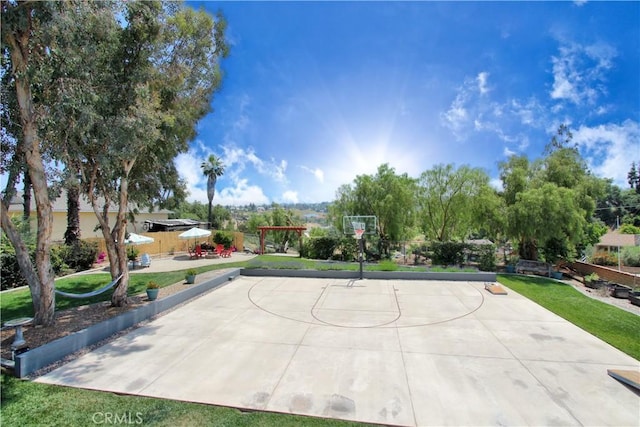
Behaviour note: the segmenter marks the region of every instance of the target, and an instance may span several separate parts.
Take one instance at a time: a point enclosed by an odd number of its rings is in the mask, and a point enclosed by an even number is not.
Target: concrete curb
[[[18,378],[22,378],[85,347],[92,345],[118,332],[131,327],[156,315],[185,302],[190,299],[203,293],[221,286],[237,277],[240,273],[240,269],[234,269],[227,273],[191,287],[183,291],[126,312],[107,320],[16,356],[15,361],[15,374]]]
[[[422,272],[400,271],[364,271],[362,276],[366,279],[391,280],[431,280],[454,281],[469,281],[492,282],[496,281],[496,272]],[[318,278],[355,279],[359,278],[359,271],[325,270],[294,270],[278,269],[242,268],[240,274],[244,276],[262,277],[285,277]]]

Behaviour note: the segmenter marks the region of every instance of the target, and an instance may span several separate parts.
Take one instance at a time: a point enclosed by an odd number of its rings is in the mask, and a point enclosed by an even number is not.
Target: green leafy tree
[[[433,169],[423,172],[418,183],[418,202],[420,207],[419,216],[422,230],[428,238],[442,242],[463,239],[480,226],[479,220],[481,216],[477,209],[481,207],[484,201],[493,202],[495,210],[499,208],[497,198],[494,191],[490,188],[488,175],[480,169],[463,166],[457,169],[452,165],[437,165]],[[489,217],[489,210],[481,212]]]
[[[570,256],[586,245],[597,242],[596,231],[602,229],[594,226],[593,216],[595,209],[595,200],[604,193],[604,181],[592,176],[576,147],[570,145],[571,135],[566,127],[560,127],[558,134],[547,147],[544,157],[532,163],[523,157],[513,156],[506,161],[500,164],[506,207],[506,235],[518,241],[518,248],[520,256],[525,259],[538,259],[538,253],[541,248],[546,248],[545,254],[549,259]]]
[[[34,324],[51,325],[55,320],[54,274],[51,263],[51,254],[52,210],[49,198],[47,174],[45,170],[46,150],[44,142],[38,132],[39,113],[38,106],[34,100],[40,82],[37,70],[47,62],[45,46],[50,46],[43,36],[44,30],[49,24],[55,5],[50,3],[1,1],[1,38],[3,78],[9,80],[7,89],[13,93],[9,99],[10,104],[3,104],[3,108],[10,107],[14,126],[19,123],[20,131],[13,127],[15,138],[10,142],[13,156],[3,165],[3,169],[9,172],[7,186],[3,196],[0,215],[2,228],[14,248],[20,270],[30,289],[34,310]],[[8,212],[9,204],[15,192],[15,186],[20,170],[27,171],[33,190],[37,214],[37,234],[35,256],[31,261],[28,249],[18,230],[11,221]],[[3,135],[3,142],[11,140]]]
[[[218,204],[214,206],[212,213],[212,227],[215,229],[220,229],[229,228],[233,229],[231,222],[232,217],[231,212],[229,209]],[[225,224],[229,225],[225,227]]]
[[[124,274],[112,295],[112,305],[125,305],[129,277],[124,242],[129,202],[148,207],[160,206],[172,195],[184,196],[184,183],[180,182],[173,160],[177,154],[188,150],[188,142],[195,136],[195,123],[210,110],[211,97],[219,86],[221,78],[219,62],[228,52],[224,39],[225,22],[221,14],[215,18],[174,3],[162,3],[155,1],[118,3],[69,2],[56,3],[19,3],[3,2],[3,48],[15,67],[27,63],[20,55],[34,51],[47,59],[16,73],[15,86],[18,100],[24,99],[26,108],[20,109],[24,132],[23,145],[17,152],[28,153],[26,161],[32,181],[39,216],[38,231],[45,243],[50,229],[50,207],[42,152],[67,165],[67,170],[81,172],[81,192],[90,200],[106,242],[112,278]],[[53,281],[48,274],[50,262],[45,258],[49,252],[44,243],[37,251],[36,265],[42,288],[53,293]],[[52,25],[37,34],[39,44],[29,45],[29,36],[34,33],[34,17],[47,6]],[[114,221],[107,214],[111,206],[118,206],[118,211]],[[48,317],[53,320],[53,309],[47,308]],[[53,307],[53,298],[46,297],[48,306]],[[39,91],[37,99],[31,89]],[[31,25],[25,34],[25,25]]]
[[[215,193],[215,186],[218,178],[224,174],[224,166],[221,160],[214,155],[210,155],[206,161],[202,162],[201,166],[203,173],[207,178],[207,195],[209,204],[208,205],[208,222],[213,225],[212,207],[212,203]]]
[[[348,215],[376,215],[378,224],[377,235],[379,239],[381,252],[388,253],[389,241],[400,241],[411,237],[414,229],[416,216],[415,181],[406,174],[397,175],[395,169],[386,164],[379,166],[375,175],[360,175],[356,177],[352,185],[348,184],[343,185],[337,190],[336,199],[329,207],[329,215],[335,227],[342,232],[342,217]]]
[[[193,202],[183,202],[174,208],[172,214],[170,214],[170,218],[175,219],[191,219],[201,221],[207,221],[207,206],[201,202],[195,201]]]
[[[632,161],[631,167],[629,171],[627,176],[629,185],[630,185],[630,188],[635,189],[636,193],[640,193],[640,174],[637,169],[636,167],[636,163]]]

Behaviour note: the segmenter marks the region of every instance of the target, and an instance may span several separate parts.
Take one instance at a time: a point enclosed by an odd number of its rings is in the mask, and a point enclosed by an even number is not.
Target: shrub
[[[640,267],[640,247],[636,246],[637,247],[626,247],[622,249],[621,255],[622,259],[622,263],[626,266],[635,267]]]
[[[332,258],[335,250],[339,244],[339,240],[332,237],[319,237],[317,238],[313,238],[307,239],[303,245],[303,256],[310,259],[322,259],[324,260]]]
[[[139,253],[139,250],[133,246],[128,246],[126,250],[127,256],[127,257],[130,261],[134,261],[137,257]]]
[[[608,266],[615,266],[619,263],[617,257],[614,253],[601,251],[593,254],[591,258],[591,263],[599,265]]]
[[[70,246],[62,245],[66,248],[61,251],[62,262],[71,269],[78,271],[82,271],[90,269],[96,259],[98,252],[98,248],[96,244],[81,240]]]
[[[229,249],[232,246],[233,242],[233,237],[228,233],[227,233],[220,231],[216,232],[213,238],[214,243],[223,245],[225,249]]]
[[[25,286],[28,284],[21,274],[15,253],[12,248],[5,251],[4,247],[2,253],[0,253],[1,273],[2,280],[0,281],[1,287],[0,285],[1,290],[11,289],[16,287]]]
[[[463,263],[464,259],[464,250],[469,246],[462,242],[434,242],[430,245],[433,252],[433,256],[432,260],[433,264],[442,265],[458,265]]]
[[[584,276],[584,281],[588,283],[590,282],[597,281],[600,279],[599,275],[596,273],[594,272]]]
[[[496,264],[495,245],[483,245],[478,249],[479,257],[479,264],[478,266],[481,271],[496,271]]]
[[[622,234],[640,234],[640,227],[635,226],[631,224],[624,224],[619,227],[618,232]]]

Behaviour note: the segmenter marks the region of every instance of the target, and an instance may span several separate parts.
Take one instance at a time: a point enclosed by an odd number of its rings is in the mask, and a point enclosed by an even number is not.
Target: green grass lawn
[[[557,281],[544,278],[519,275],[501,275],[497,276],[499,282],[533,301],[638,360],[640,360],[640,316],[631,313],[597,300],[585,296],[571,286]]]
[[[0,308],[3,319],[12,319],[20,317],[32,317],[34,312],[29,289],[23,289],[3,293],[0,299]],[[56,288],[63,291],[80,294],[99,289],[111,281],[111,276],[107,273],[92,274],[71,276],[55,280]],[[184,280],[186,270],[172,272],[150,273],[138,273],[129,275],[128,295],[134,295],[145,291],[148,281],[154,281],[162,287],[171,285]],[[109,300],[114,290],[110,290],[91,298],[78,299],[56,296],[56,312],[74,307]],[[202,273],[207,271],[244,266],[246,262],[233,262],[235,263],[218,264],[196,268],[197,273]]]
[[[189,426],[279,426],[312,426],[332,427],[362,426],[366,424],[334,420],[261,412],[244,412],[230,408],[160,399],[135,396],[118,395],[111,393],[70,388],[36,383],[21,380],[2,374],[1,381],[0,426],[57,426],[122,425]],[[122,420],[125,416],[125,422],[106,422],[105,416],[111,416],[112,421],[116,415]]]

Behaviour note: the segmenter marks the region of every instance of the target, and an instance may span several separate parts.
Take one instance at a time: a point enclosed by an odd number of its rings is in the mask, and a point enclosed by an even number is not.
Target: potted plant
[[[159,286],[157,283],[153,281],[149,281],[147,284],[146,291],[149,301],[151,301],[156,300],[159,292]]]
[[[516,271],[516,266],[519,260],[517,256],[509,256],[506,263],[505,268],[506,273],[515,273]]]
[[[594,272],[584,276],[584,283],[586,287],[593,289],[599,289],[603,287],[605,283],[605,281],[601,279],[600,278],[597,273]]]
[[[616,298],[627,299],[629,298],[631,292],[631,288],[627,286],[617,284],[613,283],[614,284],[611,284],[609,288],[611,296]]]
[[[132,263],[132,268],[134,268],[135,269],[137,257],[138,257],[139,251],[138,249],[132,246],[128,246],[126,251],[127,255],[127,259]]]
[[[185,280],[187,284],[191,284],[195,283],[195,279],[197,272],[195,269],[190,269],[186,271],[185,276]]]

